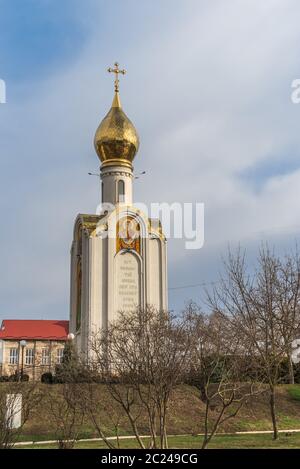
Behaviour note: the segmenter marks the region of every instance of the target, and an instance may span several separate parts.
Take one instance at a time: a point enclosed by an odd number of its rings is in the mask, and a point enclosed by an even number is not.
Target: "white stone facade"
[[[155,224],[131,205],[117,204],[115,210],[108,214],[99,216],[93,215],[79,215],[75,221],[74,238],[71,251],[71,297],[70,320],[70,332],[74,333],[78,351],[88,355],[90,338],[102,328],[107,328],[109,323],[117,319],[118,311],[132,310],[138,306],[154,305],[159,310],[164,310],[168,308],[167,293],[167,279],[166,240],[159,227],[159,223]],[[138,248],[123,248],[118,245],[118,236],[116,228],[119,220],[132,217],[140,226],[140,236]],[[113,184],[109,181],[110,187],[105,194],[113,193]]]

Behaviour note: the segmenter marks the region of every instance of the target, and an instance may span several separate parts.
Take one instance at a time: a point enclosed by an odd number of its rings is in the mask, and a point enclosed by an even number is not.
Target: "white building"
[[[133,161],[139,146],[139,139],[135,128],[123,111],[120,103],[118,74],[122,72],[116,63],[112,72],[116,73],[115,92],[111,108],[100,124],[95,135],[94,143],[97,154],[101,162],[100,172],[101,180],[102,204],[106,204],[99,215],[78,215],[75,222],[73,241],[71,251],[71,289],[70,312],[70,332],[74,333],[77,347],[80,352],[87,353],[90,337],[101,328],[107,328],[109,323],[117,319],[118,311],[129,311],[139,306],[153,305],[158,309],[167,309],[167,287],[166,240],[158,220],[152,220],[133,206],[133,188],[134,174]]]

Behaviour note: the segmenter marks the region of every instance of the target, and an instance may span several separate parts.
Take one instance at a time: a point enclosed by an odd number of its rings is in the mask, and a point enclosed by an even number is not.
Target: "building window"
[[[34,361],[34,350],[31,348],[25,350],[25,364],[28,365],[33,365]]]
[[[124,202],[125,198],[125,184],[123,180],[119,180],[118,183],[118,202],[120,203]]]
[[[18,349],[16,348],[11,348],[10,351],[9,360],[9,364],[17,364],[18,362]]]
[[[62,362],[64,350],[65,349],[61,348],[57,350],[57,364],[61,364]]]
[[[49,365],[50,361],[50,358],[49,349],[44,348],[43,350],[42,348],[42,365]]]

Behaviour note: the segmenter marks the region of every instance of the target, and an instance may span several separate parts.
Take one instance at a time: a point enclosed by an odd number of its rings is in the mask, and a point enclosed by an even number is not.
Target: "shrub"
[[[9,376],[3,375],[4,376],[0,376],[0,382],[8,382],[9,380]]]
[[[45,372],[47,373],[43,373],[41,377],[41,382],[47,384],[53,384],[53,376],[51,372]]]
[[[29,375],[23,373],[23,376],[21,373],[15,372],[15,373],[11,375],[8,377],[8,381],[15,382],[20,382],[18,381],[27,382],[29,381]]]

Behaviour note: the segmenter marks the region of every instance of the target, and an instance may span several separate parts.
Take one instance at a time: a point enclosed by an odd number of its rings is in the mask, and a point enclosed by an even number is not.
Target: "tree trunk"
[[[203,438],[202,449],[205,449],[208,443],[208,424],[209,406],[209,401],[206,397],[205,417],[204,424],[204,434]],[[207,393],[206,394],[207,396]]]
[[[156,421],[155,412],[153,412],[147,407],[148,412],[149,416],[149,424],[151,439],[149,445],[149,449],[153,449],[157,448],[156,436]]]
[[[272,386],[270,389],[270,408],[272,421],[273,429],[273,438],[275,441],[278,437],[278,432],[276,416],[275,405],[275,387]]]
[[[293,363],[291,355],[289,355],[288,358],[289,375],[289,384],[295,384],[294,375],[294,370]]]

